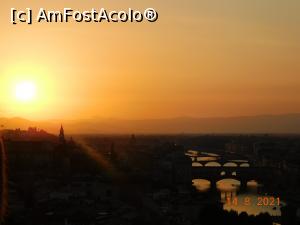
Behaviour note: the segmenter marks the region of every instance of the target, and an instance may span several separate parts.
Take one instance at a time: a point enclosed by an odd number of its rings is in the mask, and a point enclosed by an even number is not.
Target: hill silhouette
[[[61,122],[69,133],[133,133],[263,133],[300,134],[300,113],[296,113],[294,114],[272,115],[246,116],[236,117],[222,117],[200,118],[183,117],[166,119],[152,119],[136,120],[114,119],[95,119],[73,120],[62,120],[32,121],[22,118],[0,118],[1,129],[14,129],[18,128],[25,129],[29,127],[38,127],[56,134]]]

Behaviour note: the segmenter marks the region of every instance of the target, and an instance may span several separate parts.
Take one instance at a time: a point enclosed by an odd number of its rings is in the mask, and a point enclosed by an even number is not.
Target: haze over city
[[[181,117],[206,118],[288,114],[300,112],[300,97],[299,86],[300,58],[299,51],[300,43],[299,16],[300,2],[295,0],[285,2],[278,0],[254,1],[183,1],[128,1],[121,3],[117,1],[56,1],[38,2],[13,1],[3,0],[1,4],[1,32],[0,45],[2,52],[0,59],[0,117],[20,117],[32,120],[60,120],[105,119],[109,118],[134,120],[138,119],[169,119]],[[119,10],[129,7],[142,10],[148,7],[154,7],[159,12],[159,20],[154,23],[103,23],[99,24],[79,23],[36,24],[29,26],[24,24],[12,25],[9,20],[10,7],[19,9],[44,7],[53,10],[68,7],[81,10],[102,7]]]
[[[0,225],[202,225],[300,225],[300,28],[300,0],[154,0],[150,1],[142,0],[76,0],[0,0]],[[134,10],[144,12],[151,7],[158,17],[150,23],[148,16],[145,21],[109,22],[105,21],[79,22],[75,20],[40,21],[39,11],[59,19],[65,8],[82,16],[103,8],[109,12]],[[23,9],[35,16],[31,25],[23,21]]]

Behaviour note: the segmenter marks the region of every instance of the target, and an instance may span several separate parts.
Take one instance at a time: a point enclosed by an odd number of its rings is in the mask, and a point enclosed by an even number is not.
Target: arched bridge
[[[249,167],[253,164],[247,161],[243,161],[225,160],[206,160],[204,161],[193,161],[193,165],[196,166],[209,166],[213,163],[215,163],[220,167]]]
[[[210,181],[212,186],[215,185],[219,181],[223,179],[227,179],[230,178],[238,180],[241,182],[241,187],[246,187],[248,181],[255,180],[259,182],[274,179],[274,170],[273,168],[263,167],[219,167],[221,166],[213,167],[204,166],[202,167],[192,167],[192,179],[205,179]]]
[[[250,160],[247,158],[242,157],[243,159],[240,159],[241,157],[237,157],[236,155],[230,155],[232,154],[228,155],[220,155],[216,156],[204,155],[198,155],[190,156],[190,159],[191,157],[193,163],[197,163],[200,166],[206,166],[212,163],[217,163],[218,166],[225,166],[232,167],[230,166],[245,167],[249,167],[253,165],[254,163]]]

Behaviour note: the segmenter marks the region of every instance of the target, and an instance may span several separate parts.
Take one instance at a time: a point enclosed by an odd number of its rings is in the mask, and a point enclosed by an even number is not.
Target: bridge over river
[[[277,169],[269,167],[264,167],[256,164],[254,159],[250,159],[242,156],[241,155],[231,154],[218,155],[209,153],[201,154],[197,153],[193,155],[189,155],[192,160],[192,167],[191,171],[192,179],[203,179],[207,180],[211,182],[211,187],[214,188],[217,182],[224,179],[234,179],[240,181],[241,185],[241,189],[246,187],[248,182],[254,180],[260,183],[273,183],[274,179],[276,179]]]
[[[214,187],[218,181],[225,179],[235,179],[241,181],[241,189],[246,188],[248,181],[255,180],[260,183],[264,183],[276,178],[274,177],[276,173],[275,174],[274,168],[266,167],[239,167],[235,166],[231,167],[227,166],[201,166],[199,167],[192,167],[192,179],[205,179],[211,181],[211,187]]]

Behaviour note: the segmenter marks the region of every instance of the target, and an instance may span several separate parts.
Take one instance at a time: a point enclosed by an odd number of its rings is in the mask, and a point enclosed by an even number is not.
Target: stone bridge
[[[232,164],[236,165],[238,167],[242,166],[243,167],[249,167],[255,163],[248,159],[235,159],[238,157],[233,156],[229,155],[231,156],[206,156],[198,155],[196,156],[192,156],[191,158],[193,163],[199,163],[203,166],[204,166],[208,163],[214,162],[219,164],[219,166],[227,166],[229,162],[230,163],[229,166],[232,166]],[[202,158],[203,160],[200,159]]]
[[[191,162],[195,163],[199,163],[200,165],[198,166],[205,166],[210,165],[207,163],[211,163],[213,162],[218,163],[220,167],[233,167],[232,164],[236,165],[236,167],[249,167],[254,164],[253,163],[246,161],[241,161],[229,160],[225,160],[219,159],[221,160],[213,160],[197,161],[194,160]]]
[[[274,170],[273,168],[263,167],[219,167],[221,166],[213,167],[207,166],[204,166],[200,167],[192,167],[192,179],[205,179],[210,181],[211,183],[211,187],[214,187],[218,181],[225,179],[232,179],[239,180],[241,183],[241,189],[246,187],[248,181],[255,180],[259,182],[265,181],[264,182],[264,183],[269,180],[274,179]]]

